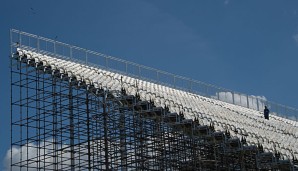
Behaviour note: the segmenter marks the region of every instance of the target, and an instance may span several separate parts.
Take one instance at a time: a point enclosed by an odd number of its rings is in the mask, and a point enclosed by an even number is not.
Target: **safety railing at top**
[[[10,30],[11,52],[12,54],[15,47],[20,47],[32,50],[44,54],[53,55],[56,57],[71,60],[89,65],[103,68],[141,79],[179,89],[210,98],[216,99],[225,102],[241,106],[260,111],[263,111],[265,105],[267,105],[273,114],[293,120],[298,121],[298,110],[294,108],[268,101],[261,97],[252,96],[219,87],[199,81],[180,76],[160,70],[135,63],[110,56],[82,48],[57,41],[21,31],[13,29]]]

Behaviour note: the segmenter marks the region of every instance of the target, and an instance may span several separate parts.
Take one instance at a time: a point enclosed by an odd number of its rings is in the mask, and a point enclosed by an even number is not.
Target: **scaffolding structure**
[[[96,89],[65,75],[61,75],[59,71],[44,67],[41,62],[37,63],[15,54],[11,59],[12,121],[12,147],[21,149],[18,158],[14,157],[14,150],[11,151],[11,169],[17,168],[23,170],[147,170],[256,170],[260,168],[269,169],[282,167],[278,159],[273,153],[263,153],[259,147],[246,145],[245,140],[229,136],[229,132],[215,132],[212,125],[200,125],[198,117],[194,120],[184,118],[183,113],[170,113],[167,107],[156,107],[152,101],[144,101],[137,95],[127,95],[125,89],[119,91]],[[283,168],[292,169],[291,162],[282,161]]]
[[[294,170],[293,161],[280,159],[278,153],[264,152],[261,144],[254,146],[248,145],[245,138],[231,137],[228,131],[219,132],[214,130],[214,125],[202,125],[199,117],[192,119],[186,119],[183,113],[171,113],[167,106],[159,107],[152,101],[141,99],[140,94],[128,94],[124,87],[120,91],[107,89],[102,87],[96,88],[60,72],[59,69],[55,69],[45,65],[45,61],[41,61],[30,59],[24,54],[20,54],[15,50],[18,45],[13,43],[11,61],[11,170],[127,170],[170,170],[174,171],[183,170],[211,171],[234,170]]]

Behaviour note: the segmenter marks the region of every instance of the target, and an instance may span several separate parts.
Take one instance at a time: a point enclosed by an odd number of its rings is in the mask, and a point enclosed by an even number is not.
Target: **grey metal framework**
[[[230,136],[229,132],[215,132],[213,125],[201,125],[199,116],[193,120],[184,118],[183,113],[170,113],[168,106],[156,107],[152,101],[143,101],[138,94],[127,94],[125,89],[116,91],[88,86],[85,83],[61,74],[60,72],[42,64],[42,61],[29,60],[25,55],[13,53],[11,59],[11,170],[202,170],[206,171],[223,170],[294,170],[297,160],[282,160],[277,153],[264,152],[261,144],[254,146],[247,145],[245,137],[241,139]],[[16,157],[16,152],[12,149],[20,149]],[[16,43],[13,48],[18,47]]]

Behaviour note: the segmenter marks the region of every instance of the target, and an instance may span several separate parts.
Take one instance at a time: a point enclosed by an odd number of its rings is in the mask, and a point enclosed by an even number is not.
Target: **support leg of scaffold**
[[[106,110],[107,106],[106,101],[107,93],[108,92],[104,91],[103,98],[103,107],[104,129],[104,142],[105,158],[105,168],[106,166],[105,170],[109,170],[109,162],[108,145],[108,126],[107,124],[108,114]]]
[[[69,113],[70,117],[69,115],[70,121],[70,151],[71,155],[70,153],[71,160],[70,158],[71,162],[71,171],[74,171],[75,169],[75,160],[74,151],[75,153],[74,148],[74,121],[73,104],[73,91],[72,86],[70,81],[69,84]]]
[[[86,105],[87,121],[87,135],[88,151],[88,170],[91,171],[91,156],[90,141],[91,141],[90,136],[90,118],[89,103],[89,98],[88,94],[89,95],[88,91],[86,91]]]
[[[58,146],[56,137],[57,133],[56,131],[57,129],[57,100],[56,85],[57,79],[54,75],[52,78],[52,101],[53,123],[52,131],[53,133],[53,147],[54,153],[53,157],[54,165],[53,169],[56,170],[58,170],[58,157],[57,152]]]
[[[126,171],[127,169],[127,157],[126,153],[127,155],[126,143],[125,126],[125,114],[123,110],[124,109],[120,109],[119,126],[120,126],[119,130],[120,128],[120,145],[121,161],[121,170]]]

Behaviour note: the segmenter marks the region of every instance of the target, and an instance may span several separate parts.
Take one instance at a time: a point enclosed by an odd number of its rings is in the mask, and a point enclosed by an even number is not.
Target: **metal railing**
[[[135,63],[110,56],[82,48],[46,38],[14,29],[10,30],[11,47],[13,48],[20,47],[25,48],[44,54],[53,55],[56,57],[71,60],[93,66],[98,66],[110,70],[141,79],[179,89],[211,98],[237,105],[260,111],[263,111],[265,105],[267,105],[273,114],[293,120],[298,121],[298,109],[297,109],[269,101],[262,97],[252,96],[202,82],[163,71]]]

